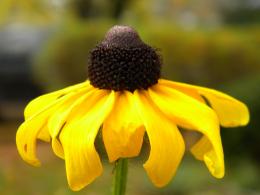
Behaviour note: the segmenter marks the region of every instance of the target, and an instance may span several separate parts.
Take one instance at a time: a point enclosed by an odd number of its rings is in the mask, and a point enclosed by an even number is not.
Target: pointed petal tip
[[[214,177],[219,179],[223,178],[225,174],[224,161],[220,162],[217,163],[212,161],[212,159],[211,159],[205,155],[204,158],[205,163],[209,170],[212,176],[214,176]]]
[[[31,165],[32,166],[37,167],[41,167],[41,162],[37,159],[30,159],[27,157],[25,157],[21,155],[23,160],[27,163]]]
[[[68,183],[69,187],[72,191],[79,191],[83,189],[87,184],[78,184]]]
[[[121,157],[117,156],[114,156],[108,155],[108,157],[109,163],[113,163]]]
[[[155,176],[157,175],[153,175],[152,171],[150,174],[151,166],[148,165],[150,164],[144,163],[143,166],[146,171],[146,173],[147,173],[150,180],[153,184],[155,187],[160,188],[164,187],[168,184],[169,184],[172,179],[174,177],[175,173],[171,176],[173,177],[168,178],[162,178],[164,177],[160,178]]]
[[[28,163],[36,167],[40,167],[41,166],[41,162],[39,161],[34,161],[28,162],[27,160]]]
[[[215,174],[214,177],[218,179],[220,179],[224,178],[225,174],[224,171],[223,173]]]
[[[41,163],[37,158],[34,153],[30,150],[32,149],[28,150],[28,145],[25,143],[24,142],[22,138],[24,137],[20,130],[17,131],[16,140],[16,144],[18,152],[23,160],[29,164],[36,167],[40,167],[41,165]]]
[[[122,155],[122,153],[118,155],[119,154],[115,155],[117,156],[111,157],[111,155],[108,157],[109,163],[113,163],[119,159],[122,158],[133,158],[139,156],[140,150],[139,153],[131,154],[127,153],[123,153]]]
[[[36,157],[35,157],[30,154],[28,154],[26,150],[23,149],[26,147],[21,147],[23,146],[17,144],[17,146],[18,152],[23,160],[27,163],[35,167],[40,167],[41,165],[40,159],[39,161]]]
[[[77,184],[67,183],[69,184],[69,188],[73,191],[79,191],[83,189],[87,184],[86,185],[84,184],[80,184],[82,185]]]
[[[79,191],[83,189],[85,187],[93,182],[97,177],[101,176],[103,172],[103,168],[101,167],[100,171],[96,173],[96,175],[91,178],[92,179],[86,178],[85,182],[84,180],[79,181],[81,182],[74,180],[68,178],[68,182],[69,188],[73,191]]]
[[[215,169],[211,169],[213,170],[210,170],[211,175],[214,177],[218,179],[222,179],[224,177],[225,173],[225,171],[221,170],[223,171],[216,171]]]

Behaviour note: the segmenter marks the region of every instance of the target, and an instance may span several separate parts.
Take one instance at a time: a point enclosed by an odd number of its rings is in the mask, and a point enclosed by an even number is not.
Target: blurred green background
[[[158,49],[163,58],[163,77],[168,79],[215,88],[223,91],[243,101],[248,105],[251,115],[251,123],[245,127],[221,130],[224,148],[226,165],[226,176],[221,180],[213,178],[209,173],[203,163],[197,161],[187,152],[174,180],[167,187],[160,189],[155,188],[148,179],[142,165],[148,154],[145,149],[140,157],[130,160],[129,181],[127,188],[127,194],[131,195],[152,194],[150,195],[165,194],[196,195],[200,194],[213,195],[218,194],[225,195],[260,194],[260,60],[260,0],[106,0],[0,0],[0,194],[39,195],[52,194],[56,195],[79,194],[110,194],[111,188],[113,165],[109,164],[100,139],[98,145],[105,168],[104,174],[93,183],[79,192],[73,192],[68,189],[63,161],[54,156],[49,144],[38,142],[38,156],[43,162],[43,166],[39,168],[32,167],[23,162],[16,151],[15,140],[15,134],[18,126],[23,120],[23,109],[29,100],[41,94],[72,84],[84,81],[87,77],[87,67],[89,51],[99,42],[110,27],[116,24],[123,24],[132,26],[139,32],[144,41]]]

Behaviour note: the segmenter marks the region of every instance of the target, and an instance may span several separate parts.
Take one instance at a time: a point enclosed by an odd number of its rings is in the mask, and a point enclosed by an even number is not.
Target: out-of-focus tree
[[[117,20],[121,17],[123,12],[126,7],[128,2],[130,1],[128,0],[112,0],[113,3],[111,4],[113,5],[112,12],[112,17]]]
[[[85,19],[91,17],[96,17],[95,11],[93,11],[94,9],[93,1],[91,0],[70,0],[68,4],[68,7],[69,9],[75,17],[82,19]]]
[[[85,80],[87,77],[87,70],[88,58],[90,50],[101,40],[105,32],[111,25],[110,21],[100,23],[96,22],[77,21],[73,20],[67,20],[63,25],[59,26],[58,30],[54,33],[52,37],[47,41],[45,45],[39,53],[35,57],[34,62],[34,66],[33,70],[35,79],[39,85],[44,86],[48,90],[53,90]]]
[[[251,24],[259,24],[260,20],[260,1],[258,0],[235,0],[237,1],[231,0],[230,2],[225,4],[226,5],[222,7],[222,13],[224,20],[225,23],[232,24],[240,25]]]
[[[199,26],[205,26],[207,27],[218,26],[221,20],[219,15],[217,3],[213,0],[198,0],[194,1],[182,0],[166,0],[162,1],[154,0],[142,0],[138,1],[132,1],[129,3],[130,7],[128,9],[128,14],[125,16],[131,18],[137,18],[138,22],[142,21],[154,23],[152,22],[157,21],[165,21],[173,23],[171,24],[176,24],[186,29],[192,29]]]
[[[98,18],[103,17],[111,18],[115,20],[116,20],[120,19],[127,5],[130,0],[101,0],[97,1],[91,0],[70,0],[68,4],[68,8],[74,16],[78,17],[80,19]]]

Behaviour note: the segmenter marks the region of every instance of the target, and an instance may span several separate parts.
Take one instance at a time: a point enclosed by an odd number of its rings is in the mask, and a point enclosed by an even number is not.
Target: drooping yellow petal
[[[50,114],[57,108],[58,104],[54,105],[49,109],[41,113],[35,117],[29,119],[24,122],[19,128],[16,135],[16,142],[19,153],[24,160],[30,164],[34,165],[35,166],[39,166],[40,162],[36,156],[36,139],[39,137],[44,138],[43,135],[39,136],[38,136],[40,131],[44,129],[44,135],[46,132],[46,128],[43,126],[45,125]]]
[[[110,162],[112,162],[120,158],[124,158],[137,156],[140,152],[142,145],[144,132],[144,128],[136,109],[133,100],[133,94],[129,92],[125,91],[126,92],[116,92],[116,104],[108,117],[104,122],[102,132],[104,144],[109,158]]]
[[[29,102],[24,111],[25,120],[26,120],[39,112],[43,110],[55,101],[59,100],[58,99],[71,92],[76,91],[82,88],[89,86],[89,82],[87,81],[85,82],[68,87],[60,90],[43,95],[36,98]]]
[[[210,152],[212,150],[212,146],[209,140],[206,136],[202,136],[191,148],[191,151],[194,156],[199,160],[203,161],[204,159],[204,154]]]
[[[54,102],[63,101],[64,96],[70,94],[68,93],[74,92],[78,90],[80,90],[84,93],[89,89],[91,85],[90,84],[89,86],[88,81],[83,83],[68,87],[64,89],[47,94],[41,96],[33,100],[29,103],[25,109],[25,120],[28,120],[28,118],[33,117],[37,112],[41,112],[45,109],[48,109],[50,104],[53,104]],[[50,142],[51,138],[49,132],[49,130],[48,125],[43,125],[37,136],[37,139],[44,140],[42,141]],[[62,148],[61,147],[57,147],[58,141],[53,141],[55,139],[53,136],[52,142],[52,145],[54,149],[55,154],[59,154],[57,153],[60,152]],[[69,99],[75,99],[73,95],[73,97]]]
[[[182,158],[185,148],[184,142],[182,137],[180,133],[175,124],[167,119],[165,115],[156,107],[146,91],[136,90],[134,94],[136,104],[136,108],[145,126],[150,142],[150,146],[151,148],[149,158],[144,165],[148,175],[152,181],[157,187],[161,187],[166,185],[171,179],[174,175]]]
[[[51,116],[48,121],[48,126],[49,132],[52,138],[52,145],[54,153],[58,156],[62,158],[64,158],[64,156],[63,149],[57,138],[58,135],[62,129],[62,128],[65,124],[68,119],[69,121],[69,116],[71,113],[73,109],[78,109],[81,103],[91,95],[94,89],[92,86],[88,86],[85,90],[82,90],[76,93],[75,94],[75,95],[68,98],[63,103]]]
[[[77,191],[81,189],[93,181],[97,177],[102,173],[102,165],[98,154],[95,149],[94,142],[98,131],[101,125],[107,116],[111,111],[113,107],[115,99],[115,94],[112,90],[111,92],[104,90],[96,90],[91,96],[85,100],[81,107],[76,110],[72,113],[73,117],[70,117],[69,121],[65,125],[60,134],[60,138],[64,151],[66,167],[67,176],[69,185],[71,189]]]
[[[207,98],[210,103],[211,107],[214,109],[218,116],[220,121],[221,125],[225,127],[230,127],[243,126],[249,123],[249,112],[247,106],[243,103],[239,101],[232,97],[218,91],[211,89],[199,87],[198,90],[199,93]]]
[[[192,94],[196,94],[204,96],[209,102],[211,106],[215,111],[218,116],[221,125],[225,127],[232,127],[246,125],[249,121],[249,112],[247,106],[243,103],[236,99],[228,95],[218,91],[212,89],[181,83],[168,81],[166,80],[160,80],[159,83],[166,86],[179,90],[189,95],[192,93]]]
[[[58,100],[55,100],[50,103],[45,107],[36,112],[26,120],[24,122],[19,128],[16,135],[16,141],[18,150],[22,158],[27,162],[35,166],[39,166],[41,164],[40,163],[36,156],[36,139],[49,140],[48,132],[47,131],[48,129],[46,124],[51,114],[55,112],[68,98],[75,97],[76,91],[74,91],[74,92],[62,97]]]
[[[64,151],[62,146],[59,140],[59,138],[58,140],[55,136],[55,138],[53,138],[51,143],[53,151],[57,156],[63,159],[64,159]]]
[[[51,138],[49,133],[47,125],[43,125],[43,126],[39,132],[37,136],[37,139],[39,139],[46,142],[50,142]]]
[[[166,87],[160,84],[157,84],[149,89],[149,93],[151,97],[155,103],[165,115],[175,122],[178,125],[191,130],[196,130],[200,132],[207,137],[210,143],[211,148],[207,152],[203,153],[203,159],[212,175],[218,178],[224,177],[224,161],[223,152],[220,134],[218,118],[213,110],[204,104],[172,88]]]

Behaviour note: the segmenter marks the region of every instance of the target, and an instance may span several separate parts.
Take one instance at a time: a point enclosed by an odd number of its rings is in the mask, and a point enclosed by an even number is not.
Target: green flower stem
[[[114,176],[113,191],[113,195],[124,195],[126,190],[127,177],[128,167],[128,159],[119,159],[116,164],[115,167],[116,165],[114,172],[115,170]]]

